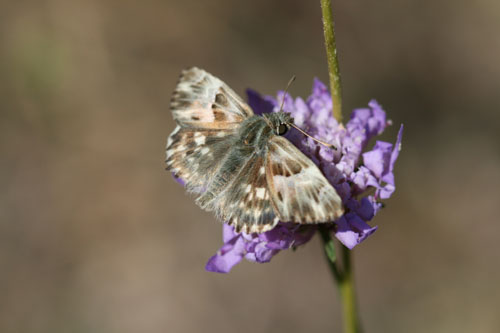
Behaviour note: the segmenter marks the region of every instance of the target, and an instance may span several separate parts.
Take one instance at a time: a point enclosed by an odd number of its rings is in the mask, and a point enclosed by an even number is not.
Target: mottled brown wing
[[[184,128],[177,126],[168,139],[166,150],[166,168],[176,176],[184,181],[189,192],[201,192],[209,181],[217,171],[222,158],[230,148],[232,143],[233,131],[229,130],[199,129],[195,131],[190,128]]]
[[[273,228],[279,221],[277,217],[271,201],[265,173],[265,157],[257,153],[253,153],[239,169],[237,173],[232,180],[216,198],[211,201],[209,210],[213,210],[220,219],[235,227],[236,232],[242,231],[246,233],[259,233],[267,231]]]
[[[266,168],[267,181],[272,201],[281,222],[294,222],[303,224],[329,222],[333,221],[343,214],[342,201],[336,191],[323,175],[315,164],[301,152],[289,141],[283,137],[275,136],[269,140]]]
[[[171,101],[171,108],[174,118],[181,127],[189,128],[208,129],[236,129],[244,119],[253,115],[253,111],[235,92],[219,79],[199,68],[193,67],[182,72],[177,87],[173,94]]]
[[[168,138],[166,150],[166,161],[167,169],[183,180],[186,184],[188,191],[193,192],[200,192],[217,170],[220,164],[231,145],[233,137],[242,121],[253,114],[252,109],[237,96],[235,92],[220,80],[203,70],[193,67],[182,72],[176,89],[173,94],[171,102],[171,111],[178,125]]]

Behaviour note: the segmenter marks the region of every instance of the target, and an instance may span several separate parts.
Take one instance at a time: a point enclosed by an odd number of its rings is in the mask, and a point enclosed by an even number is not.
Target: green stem
[[[351,252],[346,246],[341,246],[343,258],[344,268],[342,278],[339,284],[340,293],[343,310],[343,321],[344,333],[357,333],[361,332],[358,316],[355,294],[354,279],[351,260]]]
[[[320,0],[321,2],[325,43],[329,72],[330,87],[332,99],[332,110],[334,118],[340,123],[342,122],[342,104],[341,91],[340,72],[338,63],[335,38],[333,17],[331,4],[331,0]]]
[[[335,254],[335,245],[329,230],[326,226],[320,226],[319,230],[323,243],[325,253],[328,264],[334,278],[339,289],[340,297],[342,305],[343,333],[361,333],[356,303],[354,283],[354,277],[352,269],[351,257],[350,250],[346,247],[340,244],[342,259],[342,268]]]
[[[339,286],[342,278],[341,274],[337,266],[337,262],[336,258],[334,241],[331,237],[330,230],[324,225],[319,227],[319,232],[322,238],[323,242],[324,249],[328,264],[333,276]]]
[[[324,249],[329,266],[333,276],[338,286],[343,310],[343,333],[357,333],[361,332],[356,305],[354,281],[354,277],[352,267],[350,250],[341,244],[342,268],[337,258],[335,252],[335,244],[330,231],[326,226],[320,226],[319,231],[323,241]],[[320,0],[322,11],[323,24],[325,43],[329,73],[330,87],[332,99],[332,110],[334,118],[340,123],[342,123],[342,107],[341,88],[340,73],[337,55],[331,0]]]

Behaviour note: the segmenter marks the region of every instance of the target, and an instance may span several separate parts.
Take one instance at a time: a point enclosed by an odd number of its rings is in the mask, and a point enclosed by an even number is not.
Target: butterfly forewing
[[[183,71],[176,89],[173,94],[171,101],[171,108],[174,118],[182,127],[212,129],[236,129],[242,121],[253,114],[251,108],[230,88],[220,80],[203,70],[194,67]]]
[[[268,151],[266,167],[267,182],[271,192],[271,196],[281,221],[303,223],[312,223],[331,222],[343,214],[342,202],[336,191],[323,175],[315,164],[301,152],[289,141],[283,137],[273,136],[268,143]]]
[[[194,67],[183,71],[171,100],[171,109],[178,126],[170,136],[167,145],[167,169],[186,182],[187,187],[189,192],[201,192],[219,168],[224,156],[230,147],[235,133],[242,121],[253,114],[252,110],[225,84],[220,80],[203,70]]]

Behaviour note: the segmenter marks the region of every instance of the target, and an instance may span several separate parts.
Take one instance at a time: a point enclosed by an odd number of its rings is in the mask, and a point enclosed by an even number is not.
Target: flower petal
[[[366,152],[362,154],[364,163],[363,163],[367,168],[371,170],[376,177],[380,180],[389,170],[391,158],[392,149],[393,145],[390,143],[381,141],[377,141],[372,151]]]
[[[172,173],[172,175],[175,181],[181,185],[181,186],[185,186],[185,181],[182,179],[174,175],[174,173]]]
[[[206,271],[221,273],[227,273],[237,264],[241,261],[245,253],[245,241],[240,235],[236,235],[222,246],[216,254],[209,259],[205,267]]]
[[[343,244],[350,249],[352,249],[376,231],[378,227],[371,227],[356,214],[354,213],[349,213],[337,220],[337,230],[335,234],[336,238]]]
[[[356,186],[356,188],[353,188],[353,194],[356,194],[364,192],[367,188],[369,186],[374,186],[378,187],[378,182],[374,175],[372,173],[367,167],[363,166],[361,166],[356,172],[351,175],[351,179]]]
[[[313,84],[312,94],[307,100],[307,104],[311,110],[310,123],[319,126],[324,125],[328,120],[328,118],[333,118],[331,111],[332,109],[332,100],[330,94],[326,85],[322,83],[319,79],[315,78]]]
[[[335,237],[343,244],[350,249],[354,248],[358,243],[358,235],[355,231],[351,230],[351,229],[345,217],[341,217],[340,219],[336,221],[337,226],[337,230],[335,233]]]
[[[385,111],[382,108],[375,100],[369,102],[369,108],[364,108],[356,109],[351,113],[351,118],[346,127],[352,131],[355,128],[364,130],[364,144],[374,136],[382,133],[388,124]]]
[[[402,147],[401,141],[402,141],[403,128],[403,124],[402,124],[398,132],[396,143],[394,144],[394,148],[391,153],[390,160],[387,174],[381,179],[384,181],[392,185],[395,185],[393,172],[395,163],[399,155],[399,153]]]
[[[256,246],[255,250],[255,254],[256,262],[262,263],[267,262],[269,262],[273,256],[277,254],[280,250],[273,249],[266,246],[268,244],[264,243],[260,243]]]
[[[223,226],[223,242],[225,243],[229,242],[238,235],[234,230],[234,227],[224,223]]]
[[[250,107],[251,107],[255,114],[260,115],[264,113],[269,113],[273,111],[274,107],[274,106],[269,100],[265,99],[257,92],[251,89],[247,89],[246,91],[248,99],[248,103]]]

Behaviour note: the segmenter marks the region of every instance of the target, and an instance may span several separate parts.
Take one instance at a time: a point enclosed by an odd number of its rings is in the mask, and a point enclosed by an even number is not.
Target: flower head
[[[312,93],[305,102],[301,97],[294,99],[289,95],[279,91],[276,98],[268,96],[263,97],[253,90],[247,90],[249,104],[256,114],[279,111],[280,105],[284,98],[283,111],[291,113],[296,125],[318,139],[334,144],[339,149],[333,150],[320,144],[296,131],[288,131],[287,138],[315,163],[342,198],[346,213],[337,220],[330,223],[329,227],[339,241],[351,250],[376,231],[377,227],[371,227],[368,223],[381,208],[380,199],[388,199],[395,190],[395,184],[393,171],[401,146],[403,125],[401,125],[395,144],[381,141],[377,141],[371,150],[366,150],[369,141],[376,136],[381,134],[391,122],[386,119],[386,114],[378,103],[372,99],[367,108],[356,109],[352,112],[350,120],[344,125],[337,122],[332,114],[332,100],[327,88],[320,80],[314,79]],[[231,226],[223,225],[223,238],[224,244],[215,255],[210,258],[206,266],[207,271],[226,273],[244,258],[260,263],[267,262],[280,251],[299,246],[309,241],[317,230],[317,226],[313,225],[304,226],[291,223],[279,223],[276,228],[261,234],[236,234]]]

